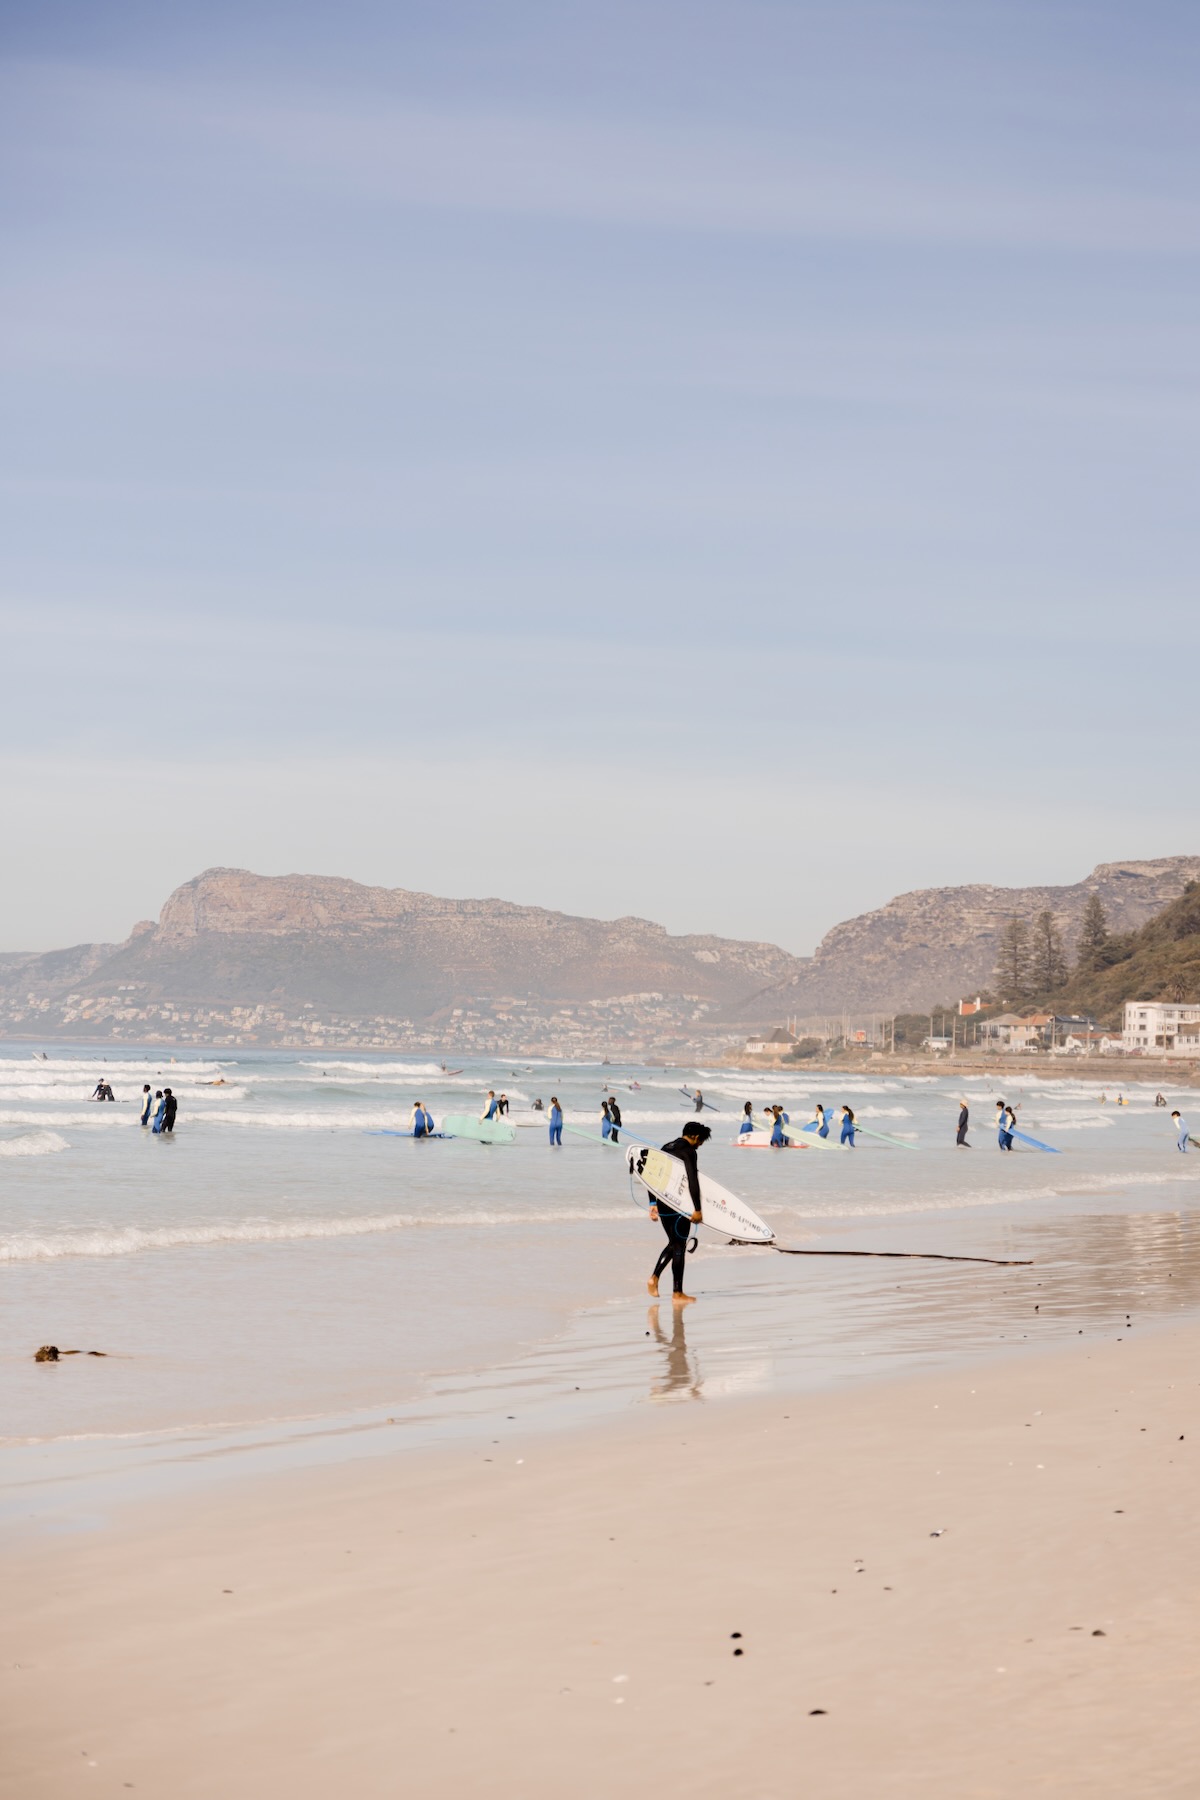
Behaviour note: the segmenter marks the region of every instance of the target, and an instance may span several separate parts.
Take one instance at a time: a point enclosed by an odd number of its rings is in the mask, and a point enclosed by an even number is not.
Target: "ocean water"
[[[994,1075],[958,1082],[881,1074],[840,1076],[487,1061],[450,1073],[421,1060],[350,1054],[51,1051],[48,1062],[15,1045],[0,1050],[0,1355],[5,1479],[21,1488],[33,1469],[56,1469],[57,1448],[257,1443],[396,1421],[428,1432],[514,1405],[577,1417],[632,1406],[831,1382],[1101,1330],[1132,1329],[1200,1306],[1200,1153],[1181,1157],[1154,1089],[1115,1069],[1105,1091],[1060,1065],[1002,1088]],[[554,1151],[531,1100],[559,1095],[569,1124],[596,1133],[605,1086],[619,1094],[627,1130],[657,1144],[676,1133],[693,1108],[679,1088],[699,1084],[715,1107],[702,1166],[759,1210],[785,1244],[804,1249],[897,1250],[1036,1260],[1033,1269],[852,1257],[794,1257],[703,1242],[688,1267],[696,1308],[648,1307],[644,1281],[661,1242],[614,1151],[574,1136]],[[914,1150],[862,1136],[855,1151],[738,1151],[732,1143],[743,1100],[782,1102],[796,1121],[848,1100],[862,1125],[900,1138]],[[488,1087],[508,1092],[518,1139],[511,1147],[373,1135],[403,1128],[418,1097],[436,1116],[480,1110]],[[136,1123],[142,1082],[171,1083],[181,1102],[175,1138],[152,1137]],[[1063,1151],[998,1153],[991,1120],[998,1095],[1020,1103],[1020,1126]],[[44,1342],[107,1354],[36,1366],[32,1353]],[[971,1151],[953,1145],[959,1093],[972,1103]],[[88,1101],[101,1073],[114,1085],[116,1105]],[[1164,1090],[1186,1112],[1194,1095]]]

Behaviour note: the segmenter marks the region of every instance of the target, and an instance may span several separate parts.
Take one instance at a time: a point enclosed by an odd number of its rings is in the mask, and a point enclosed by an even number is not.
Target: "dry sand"
[[[987,1367],[814,1397],[648,1407],[618,1427],[555,1437],[523,1433],[520,1417],[490,1434],[502,1441],[278,1477],[125,1514],[104,1530],[10,1554],[4,1565],[2,1794],[15,1800],[137,1794],[139,1800],[392,1799],[396,1796],[611,1797],[636,1789],[739,1800],[1008,1796],[1193,1796],[1199,1792],[1200,1518],[1193,1471],[1200,1456],[1200,1328],[1185,1326],[1139,1341],[1136,1332]]]

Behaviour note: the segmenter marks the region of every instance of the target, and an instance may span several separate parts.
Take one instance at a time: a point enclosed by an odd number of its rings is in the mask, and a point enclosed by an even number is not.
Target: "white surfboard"
[[[688,1187],[686,1167],[681,1160],[662,1150],[631,1145],[625,1155],[631,1173],[654,1199],[660,1199],[689,1217],[693,1209]],[[745,1203],[707,1175],[700,1174],[702,1223],[724,1236],[764,1243],[772,1241],[775,1234]]]

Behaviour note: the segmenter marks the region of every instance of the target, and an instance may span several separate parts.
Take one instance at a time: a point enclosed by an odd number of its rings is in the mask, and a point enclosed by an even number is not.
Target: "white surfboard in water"
[[[686,1166],[681,1160],[664,1151],[647,1147],[631,1146],[626,1153],[626,1160],[631,1173],[654,1199],[660,1199],[689,1217],[693,1207],[688,1187]],[[707,1175],[700,1174],[702,1223],[724,1236],[762,1243],[772,1242],[775,1234],[745,1203]]]

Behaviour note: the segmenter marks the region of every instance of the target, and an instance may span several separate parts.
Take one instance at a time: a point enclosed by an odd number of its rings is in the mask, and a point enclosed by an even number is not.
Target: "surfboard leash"
[[[725,1247],[768,1248],[781,1254],[801,1256],[850,1257],[931,1260],[977,1263],[1003,1267],[1034,1267],[1033,1259],[1001,1259],[956,1254],[844,1249],[816,1249],[785,1246],[773,1240],[765,1245],[752,1241],[732,1238]]]

